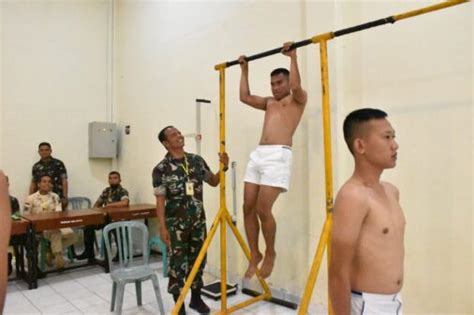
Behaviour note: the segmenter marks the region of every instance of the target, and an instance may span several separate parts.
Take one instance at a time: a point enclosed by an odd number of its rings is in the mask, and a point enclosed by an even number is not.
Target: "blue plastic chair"
[[[71,197],[69,198],[68,199],[68,208],[72,210],[85,209],[90,209],[92,204],[90,199],[86,197]],[[68,258],[72,260],[78,256],[75,251],[74,245],[71,245],[68,249]],[[78,228],[80,229],[75,229],[73,230],[77,233],[81,233],[85,235],[83,232],[83,228]],[[97,240],[94,236],[94,244],[97,249],[98,247]],[[86,242],[86,240],[83,241]]]
[[[162,255],[163,276],[164,277],[168,277],[168,257],[167,248],[166,244],[162,241],[159,235],[153,235],[155,236],[151,237],[148,243],[148,252],[150,256],[152,246],[158,246]]]
[[[159,286],[158,277],[148,263],[149,256],[147,242],[148,244],[148,231],[146,225],[140,222],[132,221],[124,221],[108,224],[103,231],[103,236],[107,253],[110,270],[110,274],[113,281],[111,304],[111,309],[112,313],[116,309],[117,314],[121,314],[125,287],[126,283],[135,283],[137,298],[137,305],[142,306],[142,297],[141,282],[148,280],[152,281],[159,309],[161,314],[165,314]],[[143,262],[134,264],[133,249],[134,245],[133,238],[134,231],[138,231],[141,236],[142,244]],[[112,261],[112,253],[110,233],[115,230],[117,237],[117,249],[119,256],[119,261],[118,266],[114,265]]]

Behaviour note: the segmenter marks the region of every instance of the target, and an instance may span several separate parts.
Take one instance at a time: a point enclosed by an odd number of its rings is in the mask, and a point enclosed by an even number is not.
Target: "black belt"
[[[353,290],[351,290],[352,295],[353,294],[362,296],[362,292],[357,291]]]

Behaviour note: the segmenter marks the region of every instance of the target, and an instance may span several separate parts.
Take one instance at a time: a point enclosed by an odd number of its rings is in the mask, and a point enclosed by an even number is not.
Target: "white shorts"
[[[284,145],[260,145],[250,154],[250,158],[247,167],[244,180],[246,182],[263,185],[282,188],[284,192],[288,191],[290,178],[292,159],[292,154],[291,147]]]
[[[395,294],[385,294],[359,293],[351,292],[351,315],[402,315],[402,302],[401,297],[399,293]]]

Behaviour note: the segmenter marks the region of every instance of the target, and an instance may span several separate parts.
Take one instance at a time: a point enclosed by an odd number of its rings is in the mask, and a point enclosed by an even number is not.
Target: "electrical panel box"
[[[115,158],[117,155],[117,126],[115,123],[105,122],[89,122],[89,158]]]

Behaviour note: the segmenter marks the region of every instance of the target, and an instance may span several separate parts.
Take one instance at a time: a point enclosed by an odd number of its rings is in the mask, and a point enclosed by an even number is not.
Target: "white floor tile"
[[[5,303],[4,310],[4,314],[16,314],[35,313],[39,314],[39,310],[20,292],[15,292],[13,293],[7,293],[7,297]]]
[[[80,278],[75,279],[77,282],[81,284],[87,288],[92,287],[99,285],[106,284],[107,284],[111,283],[102,277],[96,274],[93,275],[87,275]]]
[[[27,306],[29,307],[23,306],[15,308],[5,308],[3,314],[6,315],[18,315],[16,314],[25,315],[40,315],[41,313],[39,310],[32,306]]]
[[[71,304],[73,304],[77,309],[81,310],[89,308],[93,306],[102,304],[107,301],[103,299],[95,294],[89,291],[88,295],[83,295],[83,296],[72,299],[69,300]]]
[[[66,281],[60,281],[48,285],[53,289],[53,290],[59,293],[65,292],[68,291],[74,291],[84,289],[84,288],[85,287],[75,280],[71,279],[70,279]]]
[[[46,279],[40,279],[38,289],[29,290],[24,281],[9,282],[4,314],[82,314],[91,315],[98,314],[102,315],[109,314],[112,285],[110,275],[105,273],[102,267],[96,266],[82,269],[71,270],[60,274],[49,274]],[[158,314],[158,306],[151,281],[144,281],[142,285],[142,306],[137,306],[135,287],[133,283],[126,285],[122,310],[124,314],[135,314],[139,315]],[[235,312],[235,314],[248,315],[261,315],[274,314],[279,315],[296,314],[296,311],[266,302],[260,302]],[[161,271],[162,262],[155,262],[152,266],[157,269],[156,273],[159,279],[161,293],[166,314],[170,313],[175,304],[171,296],[167,291],[168,278],[163,278]],[[235,296],[228,297],[228,307],[251,298],[251,297],[240,293]],[[327,314],[327,308],[322,305],[310,305],[309,314]],[[205,302],[210,306],[213,312],[220,311],[220,302],[204,297]],[[189,308],[190,293],[187,295],[185,306],[188,314],[198,314]]]
[[[78,287],[77,287],[73,290],[65,290],[67,289],[60,290],[53,288],[55,291],[66,299],[69,300],[77,299],[93,294],[90,290],[82,286]]]
[[[29,300],[25,297],[23,293],[19,291],[15,291],[17,292],[7,292],[8,299],[7,297],[6,301],[6,305],[10,304],[14,305],[18,305],[27,302],[25,303],[29,303]]]
[[[41,310],[42,310],[49,307],[49,306],[59,304],[68,303],[66,299],[60,295],[56,293],[47,296],[44,296],[39,298],[31,299],[29,298],[31,303],[36,307]]]
[[[40,310],[43,314],[62,314],[68,312],[79,312],[79,310],[73,305],[70,302],[66,301],[64,302],[55,302],[41,307]]]
[[[110,304],[106,302],[103,302],[103,303],[92,306],[81,310],[84,314],[90,315],[101,314],[99,315],[109,314],[110,310]]]
[[[41,298],[52,296],[50,295],[54,295],[57,293],[48,285],[41,285],[43,286],[38,286],[38,288],[33,290],[24,290],[22,291],[25,296],[32,301],[41,300],[43,299]]]

